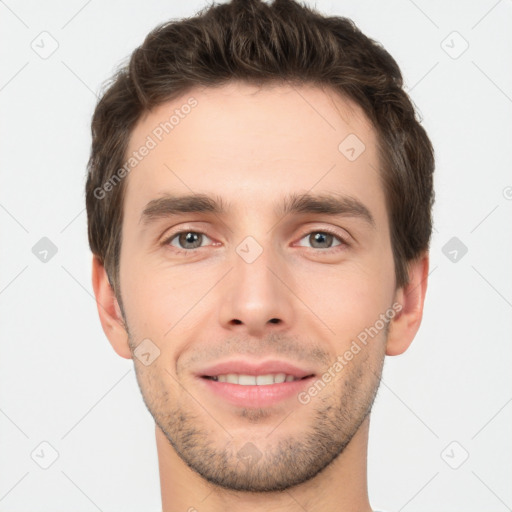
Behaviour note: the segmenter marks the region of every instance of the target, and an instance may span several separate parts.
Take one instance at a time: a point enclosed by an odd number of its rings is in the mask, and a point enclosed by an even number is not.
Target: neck
[[[367,490],[367,452],[369,421],[368,415],[343,452],[331,464],[309,481],[281,492],[273,493],[256,493],[231,491],[212,485],[188,467],[176,453],[159,427],[155,427],[161,486],[163,512],[219,512],[227,510],[237,510],[237,512],[266,512],[270,510],[277,512],[318,512],[337,512],[341,511],[360,512],[371,512]]]

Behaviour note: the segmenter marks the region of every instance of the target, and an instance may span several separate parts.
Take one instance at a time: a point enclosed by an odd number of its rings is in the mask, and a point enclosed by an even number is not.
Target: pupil
[[[191,232],[189,232],[181,236],[184,238],[184,244],[192,244],[194,249],[197,245],[197,241],[199,238],[199,234]]]
[[[331,237],[333,236],[325,233],[319,233],[321,232],[314,234],[314,242],[313,246],[315,246],[315,244],[319,244],[326,243],[329,241],[329,237]]]

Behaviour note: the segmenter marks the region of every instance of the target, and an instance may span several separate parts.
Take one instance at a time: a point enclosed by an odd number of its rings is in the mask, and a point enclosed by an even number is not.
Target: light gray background
[[[87,243],[83,187],[90,142],[89,123],[101,85],[153,27],[167,19],[193,15],[205,2],[149,1],[28,1],[0,0],[1,67],[0,84],[1,127],[0,132],[0,220],[2,231],[0,285],[1,336],[0,357],[0,511],[159,511],[161,506],[153,422],[142,401],[131,362],[117,357],[100,328],[90,282],[91,257]],[[383,379],[372,417],[369,451],[369,490],[373,508],[389,511],[504,511],[512,509],[511,432],[512,415],[511,332],[512,292],[511,268],[512,156],[512,1],[472,1],[316,1],[320,11],[351,17],[366,34],[382,43],[400,64],[409,90],[435,147],[437,156],[435,226],[431,255],[431,271],[423,324],[412,346],[404,355],[387,359]],[[42,237],[48,237],[59,251],[45,263],[31,251]],[[469,249],[465,255],[455,246],[444,246],[454,236]],[[52,49],[52,38],[59,44],[52,56],[43,55]],[[53,461],[53,449],[59,457],[47,470],[40,467]]]

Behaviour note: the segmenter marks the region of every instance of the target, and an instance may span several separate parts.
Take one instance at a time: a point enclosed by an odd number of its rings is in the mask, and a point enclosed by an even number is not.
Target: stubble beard
[[[232,491],[255,492],[274,492],[286,490],[312,479],[341,455],[371,411],[380,382],[384,356],[379,354],[370,361],[370,350],[364,355],[360,355],[344,368],[342,378],[332,382],[319,393],[316,400],[304,405],[297,402],[297,408],[308,407],[312,411],[301,435],[294,434],[287,437],[283,434],[289,421],[294,422],[294,412],[269,424],[268,420],[273,414],[267,409],[241,408],[235,414],[249,423],[246,439],[229,435],[229,426],[216,421],[215,410],[208,411],[205,407],[199,404],[178,384],[175,388],[182,393],[180,398],[170,398],[165,384],[158,371],[165,373],[163,369],[137,367],[137,380],[146,406],[161,430],[178,455],[188,467],[212,484]],[[254,425],[263,424],[265,432],[272,431],[270,435],[257,438],[253,435]]]

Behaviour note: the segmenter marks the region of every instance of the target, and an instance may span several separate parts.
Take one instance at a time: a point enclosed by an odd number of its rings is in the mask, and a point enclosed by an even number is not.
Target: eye
[[[196,249],[206,246],[209,242],[213,242],[210,238],[202,232],[189,230],[184,230],[173,234],[164,240],[164,245],[172,246],[176,253],[189,253]],[[307,241],[312,249],[327,250],[342,246],[350,245],[340,236],[325,230],[316,230],[308,233],[300,239],[299,246],[308,247],[304,244],[303,240]]]
[[[301,239],[301,241],[306,239],[311,245],[315,249],[329,249],[343,245],[348,245],[343,238],[327,231],[316,230],[309,233]],[[299,246],[305,246],[299,242]],[[339,243],[333,243],[337,241]]]
[[[182,231],[173,234],[173,235],[166,239],[164,243],[173,247],[177,248],[178,252],[188,252],[192,250],[203,246],[204,239],[211,241],[205,234],[200,232],[194,231]]]

